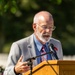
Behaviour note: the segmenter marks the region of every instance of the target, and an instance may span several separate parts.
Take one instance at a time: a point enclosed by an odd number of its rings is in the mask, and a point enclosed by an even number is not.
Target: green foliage
[[[75,34],[74,36],[75,30],[74,31],[75,27],[75,1],[73,0],[0,0],[0,40],[3,42],[0,42],[1,47],[0,45],[1,53],[2,51],[5,52],[9,52],[10,41],[11,42],[12,42],[20,39],[25,37],[29,35],[33,32],[32,27],[32,23],[35,12],[36,14],[39,11],[43,10],[47,10],[47,11],[51,12],[54,18],[56,29],[53,33],[53,37],[55,37],[55,38],[60,40],[62,44],[64,53],[64,55],[72,54],[71,55],[75,54],[75,42],[74,38],[75,40]]]
[[[17,9],[18,11],[17,4],[16,0],[8,0],[10,1],[6,0],[0,0],[0,15],[4,15],[8,10],[12,13],[16,13]]]

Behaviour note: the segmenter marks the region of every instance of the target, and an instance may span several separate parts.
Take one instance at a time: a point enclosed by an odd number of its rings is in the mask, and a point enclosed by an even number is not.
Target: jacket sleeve
[[[18,45],[19,44],[13,43],[11,47],[10,51],[7,62],[7,66],[6,67],[3,75],[16,75],[14,71],[14,67],[16,64],[18,60],[21,55],[21,51]],[[19,75],[21,75],[20,73]]]

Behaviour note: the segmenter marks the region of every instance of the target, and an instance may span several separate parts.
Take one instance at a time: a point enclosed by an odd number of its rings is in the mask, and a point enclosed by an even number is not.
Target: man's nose
[[[48,27],[46,30],[46,32],[50,32],[51,31]]]

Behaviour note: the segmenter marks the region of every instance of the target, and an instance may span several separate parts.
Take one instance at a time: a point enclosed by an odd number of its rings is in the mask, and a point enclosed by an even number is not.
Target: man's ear
[[[35,22],[32,26],[32,27],[35,32],[36,28],[36,26]]]

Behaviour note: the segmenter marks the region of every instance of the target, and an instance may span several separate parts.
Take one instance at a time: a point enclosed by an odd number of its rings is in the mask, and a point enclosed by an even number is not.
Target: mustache
[[[42,34],[45,35],[50,36],[50,33],[46,33]]]

